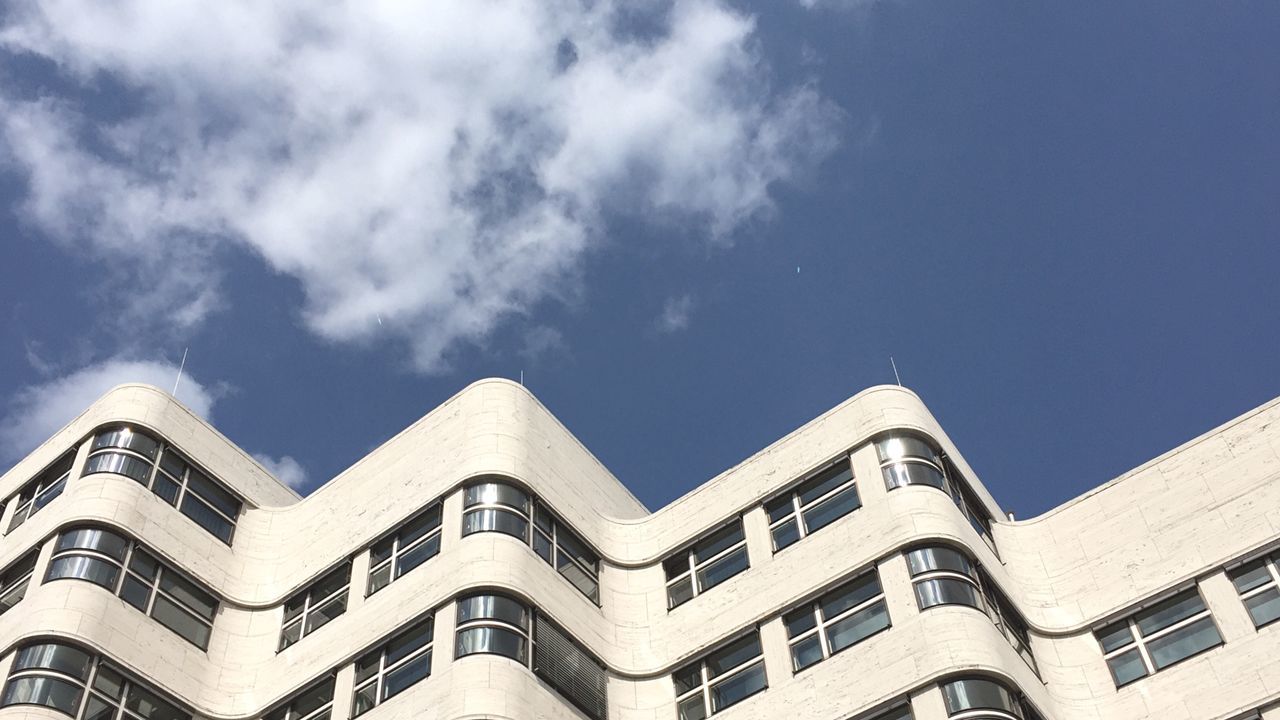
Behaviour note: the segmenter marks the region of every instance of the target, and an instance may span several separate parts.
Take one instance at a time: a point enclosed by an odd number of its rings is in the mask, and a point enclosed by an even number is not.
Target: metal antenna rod
[[[184,348],[184,351],[180,365],[171,395],[176,398],[176,394],[185,364],[189,348]]]
[[[890,356],[891,365],[893,369],[895,377],[895,381],[900,387],[902,386],[897,368],[893,356]]]

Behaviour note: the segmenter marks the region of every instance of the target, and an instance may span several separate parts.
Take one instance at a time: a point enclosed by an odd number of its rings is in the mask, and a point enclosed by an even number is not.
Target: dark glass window
[[[0,574],[0,614],[4,613],[22,600],[29,586],[38,554],[38,549],[33,549],[20,559],[3,570]]]
[[[1192,587],[1094,631],[1117,687],[1136,681],[1173,664],[1220,645],[1222,640],[1210,612],[1196,588]]]
[[[504,595],[483,594],[469,596],[459,600],[457,606],[457,641],[455,658],[473,654],[495,654],[505,656],[528,666],[531,623],[531,611],[524,603]]]
[[[367,593],[372,594],[439,553],[441,545],[441,504],[437,502],[404,524],[372,547]]]
[[[19,649],[0,700],[2,706],[29,704],[43,705],[80,720],[192,720],[192,714],[132,677],[109,661],[71,645],[58,642],[42,642],[27,645]]]
[[[331,715],[334,696],[335,679],[333,675],[329,675],[306,688],[263,716],[263,720],[328,720]]]
[[[347,607],[351,570],[351,561],[347,560],[285,602],[281,637],[279,650],[285,649],[344,613]]]
[[[6,532],[11,532],[20,526],[29,518],[62,493],[69,478],[74,459],[74,452],[66,454],[25,485],[17,494],[17,505]]]
[[[432,662],[433,618],[429,617],[413,623],[410,627],[394,636],[385,644],[357,660],[355,668],[355,687],[352,712],[353,717],[360,715],[384,701],[430,675]]]
[[[873,569],[782,616],[788,635],[794,671],[802,670],[889,627],[890,621],[878,575]]]
[[[65,530],[57,540],[46,580],[75,579],[91,582],[111,591],[139,610],[201,649],[207,649],[218,602],[215,596],[181,573],[161,561],[141,544],[106,529],[93,527],[81,527]]]
[[[241,500],[192,464],[174,448],[159,441],[147,434],[129,427],[119,427],[100,431],[95,435],[83,475],[106,472],[124,475],[140,483],[206,530],[226,543],[231,544],[236,521],[243,505]]]
[[[675,671],[673,675],[677,698],[678,719],[683,720],[699,720],[735,704],[767,688],[767,679],[758,632],[754,631],[730,642]]]
[[[668,609],[674,608],[749,568],[749,561],[741,519],[737,518],[729,524],[709,534],[690,547],[664,560],[663,564],[667,582]]]
[[[949,459],[929,441],[913,435],[895,435],[882,438],[875,443],[887,489],[891,490],[910,485],[923,485],[936,488],[947,493],[976,532],[994,552],[996,548],[991,532],[992,519],[986,508]]]
[[[1236,588],[1256,628],[1268,625],[1280,619],[1280,570],[1275,555],[1252,561],[1232,570],[1228,574]]]
[[[770,521],[770,530],[775,552],[784,548],[859,508],[861,504],[849,459],[845,458],[806,479],[789,492],[766,503],[765,509]]]

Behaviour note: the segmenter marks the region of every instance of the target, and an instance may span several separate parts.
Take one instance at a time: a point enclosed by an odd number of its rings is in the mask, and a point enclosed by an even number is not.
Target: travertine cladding
[[[915,394],[889,385],[866,390],[671,504],[651,514],[522,387],[503,380],[485,380],[464,390],[302,501],[253,460],[159,389],[133,385],[114,389],[0,479],[0,495],[9,496],[46,465],[108,422],[129,422],[161,434],[249,501],[229,548],[128,478],[105,474],[73,479],[61,497],[2,540],[0,567],[76,521],[103,522],[124,529],[212,588],[224,598],[206,654],[93,585],[73,581],[33,585],[17,609],[0,616],[0,638],[6,655],[25,638],[58,634],[99,649],[210,718],[252,717],[330,669],[339,669],[334,720],[348,717],[352,659],[425,610],[438,608],[433,676],[372,711],[371,718],[576,718],[577,712],[523,669],[505,659],[477,655],[452,662],[452,598],[471,588],[503,588],[535,603],[610,667],[610,718],[674,718],[671,669],[743,628],[760,625],[771,689],[716,716],[727,718],[838,718],[912,692],[919,720],[939,720],[945,715],[934,682],[957,673],[981,671],[1021,686],[1049,720],[1220,719],[1280,699],[1280,627],[1255,631],[1220,567],[1280,537],[1280,426],[1277,400],[1037,519],[996,523],[997,559],[942,492],[919,486],[886,492],[869,438],[893,428],[920,431],[938,440],[997,519],[1002,512]],[[1117,692],[1089,629],[1146,598],[1197,579],[1227,644]],[[460,538],[462,482],[487,473],[505,474],[534,490],[605,558],[598,609],[514,538],[492,533]],[[916,609],[902,549],[920,540],[940,540],[968,548],[1032,624],[1043,685],[984,616],[963,608]],[[791,673],[779,612],[874,563],[879,568],[894,628],[795,676]],[[864,507],[777,555],[772,555],[761,501],[825,462],[849,451]],[[660,559],[723,521],[743,513],[752,568],[668,613]],[[362,596],[368,544],[433,500],[445,497],[441,554],[368,599]],[[336,562],[356,554],[349,612],[277,655],[281,601]],[[4,716],[63,717],[35,707],[0,709]],[[52,547],[46,541],[36,577],[41,578]]]

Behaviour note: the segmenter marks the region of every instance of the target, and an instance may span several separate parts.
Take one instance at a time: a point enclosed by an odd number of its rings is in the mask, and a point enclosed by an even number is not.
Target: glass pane
[[[705,662],[709,678],[714,678],[752,659],[761,655],[761,647],[758,634],[753,632],[748,635],[707,656]]]
[[[806,527],[809,532],[813,532],[850,513],[860,507],[860,501],[855,487],[851,486],[846,489],[810,508],[803,511],[803,515]]]
[[[496,508],[483,508],[468,511],[463,518],[463,536],[479,532],[500,532],[525,541],[527,534],[528,521],[516,513]]]
[[[154,578],[158,567],[158,563],[150,554],[139,548],[135,548],[130,559],[129,569],[143,578],[148,580]]]
[[[889,626],[889,619],[885,603],[881,601],[833,624],[827,628],[828,636],[831,647],[831,652],[835,653],[856,643]]]
[[[114,700],[119,700],[124,687],[124,677],[108,665],[102,664],[98,668],[92,686],[95,690]]]
[[[526,642],[524,637],[511,630],[495,627],[474,627],[459,631],[457,635],[457,658],[473,654],[483,653],[498,654],[525,663],[526,659]]]
[[[1243,601],[1256,627],[1261,627],[1280,618],[1280,591],[1273,587]]]
[[[46,706],[74,716],[79,705],[82,689],[71,682],[49,677],[25,677],[11,679],[6,686],[2,705],[34,704]]]
[[[66,481],[66,477],[62,477],[34,498],[32,508],[30,512],[33,515],[45,506],[60,494],[65,487]]]
[[[438,554],[440,547],[440,537],[438,534],[424,541],[401,555],[396,562],[396,573],[397,578]]]
[[[668,601],[668,609],[672,609],[688,601],[694,597],[691,577],[686,577],[669,585],[667,589]]]
[[[697,575],[699,590],[703,592],[725,581],[749,567],[746,547],[744,546],[698,570]]]
[[[568,556],[561,552],[558,556],[557,570],[572,584],[581,592],[593,601],[598,601],[598,585],[594,576],[586,571],[579,565],[571,560]]]
[[[591,573],[598,573],[599,559],[581,540],[561,526],[557,534],[557,542],[561,551],[565,552]]]
[[[409,521],[398,533],[402,547],[408,545],[440,526],[440,508],[438,504],[426,512]]]
[[[765,689],[767,685],[764,664],[759,663],[732,676],[711,689],[712,711],[717,712],[734,704],[757,692]]]
[[[299,620],[290,625],[286,625],[282,630],[281,642],[280,646],[282,650],[294,644],[300,640],[302,636],[302,622]]]
[[[221,487],[204,475],[193,469],[187,477],[187,487],[189,492],[194,491],[208,504],[229,518],[235,520],[241,508],[241,503],[235,496]]]
[[[678,712],[679,720],[703,720],[707,717],[704,698],[701,692],[680,702],[678,706]]]
[[[1203,611],[1205,607],[1197,591],[1194,588],[1174,596],[1138,613],[1134,618],[1142,635],[1147,636]]]
[[[411,627],[391,640],[386,646],[386,665],[392,665],[432,642],[433,621],[429,618]]]
[[[29,578],[20,583],[12,586],[0,597],[0,613],[7,611],[23,599],[30,581]]]
[[[308,589],[307,593],[313,603],[323,599],[347,587],[350,579],[350,562],[345,562],[312,584]]]
[[[334,681],[331,677],[312,686],[294,698],[291,704],[293,717],[304,717],[313,713],[333,701]]]
[[[391,563],[389,562],[380,568],[373,570],[370,575],[369,590],[370,594],[376,592],[391,582]]]
[[[690,561],[688,552],[683,552],[663,560],[664,571],[667,580],[671,580],[690,571]]]
[[[159,588],[183,604],[197,615],[209,621],[213,620],[218,604],[216,599],[170,569],[165,569],[159,583]]]
[[[210,506],[198,498],[195,494],[188,493],[183,496],[180,508],[181,512],[224,542],[230,544],[234,528],[233,524],[213,510]]]
[[[152,466],[147,462],[133,456],[110,452],[106,452],[98,455],[91,456],[86,463],[84,475],[99,473],[113,473],[128,477],[146,486],[150,475]]]
[[[313,632],[345,612],[347,599],[345,594],[341,594],[317,608],[312,609],[307,615],[305,634]]]
[[[909,457],[918,457],[932,460],[936,462],[939,460],[938,454],[929,443],[917,437],[904,435],[880,440],[876,444],[878,455],[881,461],[897,460]]]
[[[852,471],[850,466],[846,461],[823,472],[799,487],[796,492],[802,506],[806,505],[825,494],[852,480]]]
[[[387,559],[391,557],[394,548],[395,538],[394,536],[382,541],[374,545],[371,552],[371,565],[375,566]]]
[[[178,483],[162,473],[157,473],[156,477],[153,479],[151,488],[153,493],[166,501],[168,504],[176,506],[180,487]]]
[[[1011,693],[1001,685],[991,680],[976,678],[948,682],[942,686],[946,708],[951,715],[967,710],[978,709],[1004,710],[1016,714],[1020,714]]]
[[[379,649],[369,653],[359,658],[355,664],[355,678],[354,682],[358,684],[376,675],[381,667],[381,660],[383,652]]]
[[[193,644],[203,649],[207,648],[211,629],[208,625],[200,621],[197,617],[181,608],[163,595],[158,595],[155,599],[151,613],[152,617],[162,624]]]
[[[376,705],[376,701],[377,683],[375,682],[356,689],[354,695],[352,717],[358,716],[371,709]]]
[[[48,575],[49,580],[68,578],[86,580],[99,585],[109,590],[114,591],[119,571],[117,567],[101,559],[86,556],[70,555],[56,558],[52,561]]]
[[[11,673],[26,669],[43,668],[63,673],[87,681],[92,656],[76,647],[55,643],[46,643],[25,647],[18,652]]]
[[[159,464],[161,469],[175,479],[181,480],[185,475],[189,464],[181,458],[176,452],[169,448],[164,453]]]
[[[151,586],[140,581],[132,575],[126,574],[120,592],[120,597],[136,608],[145,612],[151,595]]]
[[[555,521],[553,516],[548,509],[539,503],[534,503],[534,524],[549,535],[554,533]]]
[[[415,683],[425,678],[430,674],[431,668],[432,653],[428,651],[422,655],[406,663],[388,674],[384,680],[383,693],[383,699],[390,698]]]
[[[870,720],[913,720],[912,712],[909,705],[904,705],[899,707],[892,709]]]
[[[793,638],[815,627],[817,623],[814,610],[811,606],[806,606],[784,616],[783,620],[788,633],[788,638]]]
[[[946,490],[946,482],[939,470],[932,466],[920,463],[898,463],[884,468],[883,473],[887,485],[890,489],[912,485],[926,485],[942,490]]]
[[[466,598],[458,602],[458,624],[462,624],[479,619],[494,619],[502,621],[525,630],[529,629],[528,618],[528,612],[523,604],[506,596],[492,595],[479,595]]]
[[[1116,655],[1108,659],[1107,663],[1117,687],[1122,686],[1128,683],[1146,676],[1147,670],[1137,648]]]
[[[793,518],[782,523],[772,529],[773,546],[775,551],[781,550],[796,542],[800,539],[797,525],[797,521]]]
[[[85,709],[81,713],[79,720],[108,720],[114,717],[117,711],[113,705],[110,705],[97,696],[91,693],[87,701]]]
[[[793,662],[793,671],[799,671],[824,659],[819,637],[816,633],[790,646]]]
[[[1203,651],[1221,644],[1221,638],[1211,618],[1206,617],[1193,623],[1147,643],[1147,648],[1154,666],[1158,670]]]
[[[936,578],[915,583],[915,593],[921,609],[942,605],[951,604],[965,605],[981,610],[982,606],[976,587],[962,580],[949,578]]]
[[[701,685],[701,661],[692,663],[681,668],[673,673],[673,680],[675,687],[677,696],[682,695]]]
[[[774,523],[791,514],[795,511],[792,496],[789,492],[787,495],[774,499],[765,505],[765,509],[769,519],[770,524]]]
[[[965,555],[953,549],[939,546],[912,549],[908,554],[908,560],[912,576],[917,576],[927,572],[940,571],[948,571],[955,572],[973,577],[974,573],[971,563]]]
[[[1105,654],[1135,642],[1127,620],[1122,620],[1094,632]]]
[[[79,528],[62,533],[58,541],[55,552],[78,548],[93,550],[123,562],[128,542],[122,537],[113,533],[97,528]]]
[[[129,710],[148,720],[189,720],[190,715],[180,710],[152,693],[134,684],[129,689],[125,707]]]
[[[536,554],[549,564],[553,564],[553,544],[550,538],[541,531],[537,531],[533,533],[533,548]]]
[[[99,433],[95,438],[91,449],[96,450],[107,447],[126,448],[134,451],[149,458],[154,459],[158,448],[158,442],[147,435],[129,428],[116,428]]]
[[[695,545],[692,550],[695,562],[698,563],[715,556],[733,546],[744,541],[742,526],[740,521],[736,521],[730,525],[715,532]]]
[[[872,572],[857,578],[851,582],[834,590],[820,599],[822,613],[825,620],[836,616],[845,611],[863,603],[880,594],[881,589],[877,574]]]
[[[465,492],[464,501],[464,507],[470,507],[480,504],[492,505],[499,504],[514,508],[527,515],[529,511],[529,498],[524,492],[513,486],[496,482],[487,482],[468,487]]]
[[[1232,570],[1229,575],[1238,592],[1243,593],[1273,581],[1265,560],[1257,560]]]

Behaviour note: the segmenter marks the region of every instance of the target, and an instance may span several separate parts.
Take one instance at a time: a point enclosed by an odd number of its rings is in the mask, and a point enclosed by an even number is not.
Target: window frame
[[[668,613],[750,569],[750,555],[746,540],[745,527],[741,516],[737,516],[733,519],[705,533],[682,550],[667,556],[661,563],[666,577],[667,609]],[[718,581],[704,587],[699,574],[740,551],[743,557],[743,566],[733,573],[722,578]],[[703,560],[698,560],[697,556],[700,546],[714,544],[712,540],[736,524],[739,537],[736,541]],[[687,580],[689,581],[690,595],[684,599],[674,603],[672,592],[673,587]],[[687,567],[681,566],[679,572],[673,575],[670,566],[682,557],[686,560]]]
[[[336,685],[336,672],[332,672],[310,683],[300,690],[262,715],[260,720],[327,720],[331,715],[335,701]],[[322,688],[327,684],[328,701],[323,701],[315,708],[304,714],[297,713],[294,706],[315,690]]]
[[[427,563],[441,552],[443,537],[443,502],[438,498],[422,510],[403,522],[368,548],[370,560],[365,593],[366,598],[385,588],[405,574]],[[419,520],[434,513],[434,525],[421,535],[406,543],[402,539],[403,531]],[[403,557],[435,541],[435,550],[406,570],[400,572],[400,565]],[[376,561],[378,548],[389,541],[391,545],[385,558]],[[375,587],[375,575],[383,570],[387,569],[387,580],[382,584]]]
[[[189,520],[228,546],[233,544],[239,519],[248,504],[243,497],[191,460],[188,455],[158,434],[128,425],[108,425],[96,429],[89,437],[90,449],[81,473],[80,477],[103,473],[115,474],[138,482]],[[99,468],[93,463],[96,457],[119,456],[144,464],[147,468],[144,479],[110,468]],[[117,433],[141,436],[155,445],[154,457],[123,443],[98,445],[100,439]],[[210,485],[215,490],[227,495],[237,506],[234,515],[229,515],[192,486],[199,485],[199,480],[193,481],[193,474]],[[192,511],[187,511],[189,499],[228,524],[227,537],[223,536],[195,518]],[[170,469],[163,466],[171,455],[184,466],[180,478],[175,478]],[[175,485],[171,499],[162,488],[164,483]]]
[[[883,585],[876,567],[872,566],[817,596],[782,613],[781,617],[788,636],[787,642],[794,676],[892,627],[892,619],[888,608]],[[834,650],[830,638],[831,628],[850,618],[871,610],[877,605],[881,606],[885,621],[884,625],[849,644]],[[827,618],[825,614],[824,604],[856,584],[868,579],[873,580],[877,590],[870,597]],[[821,657],[801,667],[796,652],[797,646],[816,636]],[[814,625],[793,635],[787,621],[788,617],[797,615],[807,609],[813,618]]]
[[[680,666],[671,674],[676,693],[677,718],[684,720],[682,705],[695,698],[702,699],[703,715],[693,720],[709,717],[728,708],[738,704],[768,689],[769,683],[763,647],[758,628],[753,628],[718,644],[713,648],[696,659]],[[716,708],[713,690],[758,668],[763,681],[761,686],[727,704]],[[755,638],[756,654],[712,676],[710,666],[716,656],[726,652],[736,644],[748,638]],[[696,666],[698,682],[682,692],[677,678]]]
[[[277,654],[297,644],[306,637],[316,632],[347,612],[350,605],[350,596],[352,560],[348,559],[328,569],[303,589],[290,596],[282,605],[281,635],[277,650]],[[311,596],[316,588],[344,570],[346,574],[346,582],[336,589],[317,599]],[[340,597],[342,601],[342,610],[318,625],[310,628],[310,618],[319,611],[335,603]],[[301,598],[302,606],[294,616],[289,616],[289,606]],[[297,639],[288,642],[288,629],[296,625],[299,629]]]
[[[152,549],[130,536],[111,528],[93,525],[74,525],[60,530],[43,580],[43,584],[65,580],[87,582],[110,592],[126,604],[206,653],[212,637],[215,619],[222,605],[221,597],[187,574],[177,569]],[[110,587],[84,576],[70,575],[53,576],[58,560],[77,557],[86,558],[110,564],[117,571]],[[207,630],[203,645],[179,631],[154,614],[158,598],[162,598]],[[63,538],[79,531],[95,531],[107,534],[124,542],[122,556],[118,558],[98,548],[79,546],[59,548]],[[165,589],[162,582],[166,575],[176,576],[179,583],[186,583],[195,590],[209,597],[211,610],[207,616],[182,598]],[[130,580],[146,588],[145,607],[140,607],[125,595],[127,584]],[[149,557],[155,566],[153,576],[149,579],[140,571],[134,568],[134,562],[139,553]]]
[[[862,507],[862,500],[850,456],[844,454],[806,475],[789,489],[769,499],[762,505],[769,523],[769,531],[774,555],[808,537],[812,533],[855,512]],[[855,503],[853,507],[816,528],[810,529],[807,514],[848,491],[852,491]],[[807,485],[827,478],[829,473],[837,475],[847,471],[849,478],[821,495],[806,502],[801,499]],[[794,523],[795,538],[779,546],[779,531],[790,523]],[[787,507],[783,500],[790,500],[790,511],[775,518],[775,511]]]
[[[41,549],[37,546],[26,553],[0,571],[0,614],[7,612],[23,600],[34,576],[34,570]],[[16,594],[16,599],[10,600]]]
[[[483,591],[460,596],[455,602],[456,620],[454,634],[454,660],[475,655],[493,655],[506,658],[523,665],[528,669],[532,669],[532,659],[534,655],[533,609],[530,603],[509,594],[493,591]],[[491,649],[469,650],[463,653],[462,640],[462,633],[482,629],[496,629],[516,635],[522,643],[520,657],[516,657]],[[522,612],[523,624],[513,623],[504,618],[489,616],[462,619],[463,602],[485,597],[499,598],[517,604]]]
[[[16,506],[5,531],[5,535],[11,533],[64,492],[74,468],[77,451],[73,449],[62,455],[43,469],[6,500],[6,507],[11,502],[16,502]]]
[[[991,530],[995,520],[975,491],[946,453],[935,440],[920,433],[907,431],[897,431],[881,435],[872,441],[887,491],[891,492],[907,486],[918,486],[931,487],[948,495],[974,531],[998,558],[1000,553]],[[925,482],[899,482],[891,476],[894,467],[912,465],[922,465],[936,472],[940,479],[940,486]],[[896,440],[919,443],[929,450],[928,456],[906,450],[896,455],[885,450],[883,445]]]
[[[1163,594],[1149,601],[1111,621],[1095,626],[1092,631],[1117,690],[1149,677],[1161,671],[1226,644],[1219,627],[1197,583],[1169,593]],[[1217,638],[1217,642],[1159,667],[1155,664],[1148,646],[1152,643],[1207,620]],[[1161,627],[1147,635],[1141,631],[1140,620],[1143,616],[1168,603],[1173,603],[1181,597],[1195,595],[1201,604],[1200,610],[1177,621]],[[1112,659],[1135,650],[1144,670],[1143,674],[1132,678],[1122,683],[1117,679]],[[1126,626],[1130,641],[1108,650],[1103,643],[1103,632],[1122,625]]]
[[[943,699],[943,705],[948,720],[1041,720],[1041,716],[1031,705],[1022,692],[1003,681],[991,677],[971,675],[951,678],[939,683],[938,687]],[[960,684],[980,683],[996,689],[1008,698],[1008,705],[999,707],[989,706],[976,706],[964,708],[953,708],[949,689]]]
[[[1235,589],[1240,600],[1254,625],[1255,631],[1280,622],[1280,613],[1269,619],[1259,622],[1249,601],[1258,597],[1269,595],[1280,598],[1280,556],[1272,553],[1255,557],[1228,570],[1226,574]],[[1254,564],[1260,564],[1266,571],[1269,579],[1265,582],[1248,588],[1242,588],[1239,578],[1251,571]]]
[[[434,634],[435,630],[434,613],[429,613],[408,623],[378,646],[359,657],[354,664],[355,675],[353,684],[351,718],[357,717],[375,708],[416,684],[430,678],[434,663]],[[387,678],[426,657],[426,672],[394,693],[387,694]],[[392,662],[387,662],[389,654],[395,644],[420,629],[425,624],[426,641]],[[361,664],[372,656],[378,664],[372,674],[362,679],[359,675]],[[372,704],[360,710],[361,690],[373,688]]]

